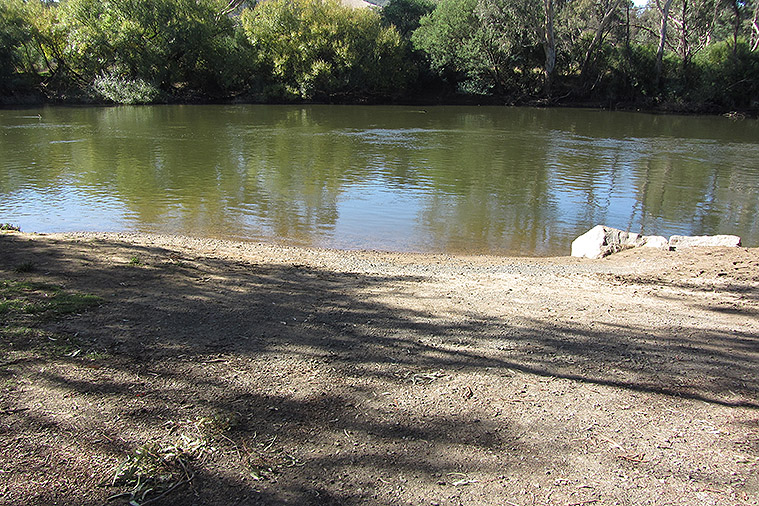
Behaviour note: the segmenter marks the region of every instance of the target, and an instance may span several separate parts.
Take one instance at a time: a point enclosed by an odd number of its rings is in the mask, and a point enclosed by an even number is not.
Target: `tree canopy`
[[[341,4],[334,0],[269,0],[251,9],[246,9],[242,15],[242,25],[258,67],[264,75],[267,93],[275,98],[292,98],[330,100],[337,97],[355,100],[374,96],[389,97],[403,92],[405,84],[403,48],[400,35],[394,26],[383,26],[379,13],[366,9],[355,9]]]
[[[366,102],[489,100],[504,103],[554,103],[562,101],[709,111],[759,109],[759,0],[660,0],[638,8],[629,0],[391,0],[384,8],[356,9],[332,0],[150,0],[0,0],[0,101],[11,102],[27,98],[124,103],[212,100]]]

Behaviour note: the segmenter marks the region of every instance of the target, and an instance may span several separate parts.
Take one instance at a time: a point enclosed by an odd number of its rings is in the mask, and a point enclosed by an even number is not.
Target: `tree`
[[[20,54],[21,49],[30,37],[26,28],[23,13],[23,3],[19,0],[8,0],[0,3],[0,92],[9,92],[13,87],[12,82],[19,69],[22,60]]]
[[[554,0],[544,0],[544,12],[543,37],[543,44],[545,55],[545,63],[544,67],[545,79],[544,87],[546,96],[550,96],[552,80],[556,65],[556,44],[554,28],[555,8],[555,4]]]
[[[581,76],[586,77],[592,61],[596,58],[597,52],[615,17],[619,14],[619,10],[622,4],[623,0],[610,0],[600,2],[601,12],[603,13],[601,18],[598,22],[595,30],[593,38],[586,52],[581,69]]]
[[[435,8],[435,4],[430,0],[392,0],[381,10],[381,17],[386,26],[394,25],[402,37],[406,39],[410,39],[412,33],[419,27],[421,18],[431,13]]]
[[[657,86],[659,85],[661,77],[663,57],[665,45],[667,41],[667,29],[669,17],[669,11],[673,0],[665,0],[663,7],[660,3],[659,0],[657,0],[657,6],[661,14],[661,18],[659,32],[659,41],[657,49],[655,73]]]
[[[542,0],[441,0],[434,12],[422,18],[419,27],[412,36],[415,47],[429,54],[432,67],[450,81],[459,85],[463,91],[479,93],[513,94],[534,93],[536,82],[534,69],[543,67],[537,54],[545,40],[545,34],[536,28],[543,25]],[[545,67],[549,75],[552,69]]]
[[[751,50],[756,52],[759,47],[759,0],[753,0],[753,16],[750,23],[751,29]]]
[[[673,4],[675,8],[670,13],[670,21],[675,35],[671,44],[675,52],[679,57],[683,70],[688,67],[694,55],[713,42],[715,29],[721,24],[725,24],[724,2],[736,3],[732,0],[678,0]]]
[[[243,12],[242,21],[245,34],[255,50],[258,65],[271,77],[266,92],[271,98],[340,101],[394,96],[404,91],[408,79],[403,70],[404,47],[398,31],[392,26],[383,26],[379,14],[369,9],[356,9],[339,4],[336,0],[269,0]]]
[[[61,7],[61,22],[67,32],[68,38],[63,59],[76,74],[82,84],[93,83],[102,90],[125,88],[144,89],[146,102],[155,98],[151,88],[167,95],[193,95],[199,93],[214,96],[223,96],[240,86],[240,74],[246,60],[238,54],[244,51],[235,35],[233,20],[223,14],[222,5],[215,0],[67,0]]]

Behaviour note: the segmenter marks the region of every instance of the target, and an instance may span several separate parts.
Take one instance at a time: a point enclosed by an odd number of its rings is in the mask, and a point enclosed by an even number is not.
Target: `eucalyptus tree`
[[[543,0],[441,0],[434,11],[421,19],[420,26],[411,37],[416,47],[426,52],[434,69],[447,79],[459,85],[463,91],[477,93],[489,93],[517,95],[533,95],[538,91],[545,76],[554,70],[545,64],[546,58],[543,48],[546,39],[543,27],[545,16]]]
[[[660,13],[659,39],[656,56],[656,66],[655,70],[656,74],[656,84],[659,85],[661,77],[662,67],[665,45],[667,41],[667,31],[669,19],[669,13],[673,0],[664,0],[663,4],[658,0],[657,1],[657,7]]]
[[[574,0],[565,3],[558,18],[559,27],[561,38],[559,42],[562,55],[560,72],[571,82],[576,83],[573,92],[588,93],[594,89],[610,68],[620,66],[619,61],[629,57],[631,3],[627,0]]]
[[[604,39],[607,35],[611,27],[613,21],[618,20],[620,15],[620,9],[624,0],[602,0],[596,4],[600,8],[594,9],[598,14],[593,37],[584,57],[581,71],[582,75],[586,74],[592,62],[596,57],[596,54]]]
[[[752,15],[749,22],[750,30],[751,50],[755,51],[759,50],[759,0],[753,0],[753,4]]]
[[[672,31],[669,40],[669,45],[678,58],[683,68],[687,68],[695,54],[720,39],[725,39],[730,30],[731,25],[737,25],[731,18],[740,19],[736,1],[730,0],[676,0],[669,14]],[[734,42],[737,43],[738,33],[734,32]],[[724,33],[720,34],[720,27]]]
[[[6,92],[12,89],[19,69],[23,64],[21,52],[24,45],[29,39],[29,35],[23,14],[23,2],[19,0],[7,0],[0,3],[0,92]]]

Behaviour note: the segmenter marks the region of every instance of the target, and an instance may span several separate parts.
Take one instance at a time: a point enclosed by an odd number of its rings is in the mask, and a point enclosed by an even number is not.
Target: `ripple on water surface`
[[[654,235],[738,233],[747,245],[759,245],[759,166],[755,155],[759,148],[757,121],[731,122],[721,118],[684,118],[572,110],[542,110],[490,107],[442,107],[438,108],[278,106],[135,107],[131,108],[49,108],[25,111],[0,111],[0,221],[15,221],[28,231],[134,230],[273,240],[330,247],[422,251],[462,251],[487,253],[564,254],[572,238],[599,223]]]

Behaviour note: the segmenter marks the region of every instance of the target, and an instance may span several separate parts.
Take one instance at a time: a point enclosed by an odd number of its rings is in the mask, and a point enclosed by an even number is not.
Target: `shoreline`
[[[35,234],[2,232],[0,242],[0,311],[0,404],[4,485],[0,484],[1,504],[101,503],[126,504],[140,485],[122,472],[128,468],[165,495],[164,503],[217,505],[240,504],[497,505],[564,504],[759,504],[759,377],[755,374],[759,356],[759,248],[704,248],[671,252],[637,248],[601,259],[461,256],[306,249],[277,245],[142,234]],[[57,286],[71,300],[91,293],[97,302],[61,315],[39,318],[15,308],[34,308],[58,298]]]
[[[429,273],[429,266],[434,266],[444,272],[472,269],[486,271],[501,267],[537,265],[546,266],[560,266],[577,270],[581,272],[602,271],[610,267],[614,270],[624,270],[629,263],[647,263],[653,259],[661,263],[674,256],[663,250],[650,250],[646,253],[641,251],[636,259],[618,257],[619,253],[601,259],[591,260],[564,255],[542,256],[424,252],[361,249],[349,250],[334,248],[298,246],[260,240],[247,240],[225,239],[173,234],[130,232],[71,232],[55,233],[19,232],[23,236],[44,238],[56,241],[93,242],[101,241],[122,243],[127,246],[155,247],[207,256],[229,261],[250,260],[275,264],[316,266],[342,272],[359,272],[375,274],[389,268],[404,270],[422,268]]]
[[[4,101],[0,100],[0,109],[24,109],[46,107],[70,107],[74,108],[89,107],[104,107],[177,106],[197,106],[212,105],[216,106],[235,105],[292,106],[382,107],[386,106],[411,107],[456,107],[481,106],[550,109],[577,109],[635,113],[663,116],[723,116],[737,121],[759,119],[759,109],[733,109],[710,106],[698,107],[684,107],[675,103],[656,106],[632,103],[618,103],[611,106],[607,103],[586,101],[549,103],[539,100],[521,103],[515,103],[502,100],[470,100],[436,101],[414,100],[395,102],[386,102],[368,103],[364,102],[346,103],[336,103],[309,101],[283,102],[271,102],[228,100],[204,101],[176,101],[140,104],[121,104],[98,102],[48,100],[32,101]]]

